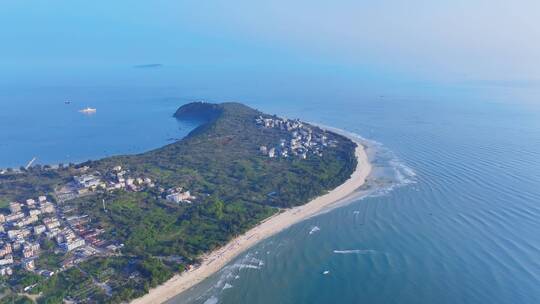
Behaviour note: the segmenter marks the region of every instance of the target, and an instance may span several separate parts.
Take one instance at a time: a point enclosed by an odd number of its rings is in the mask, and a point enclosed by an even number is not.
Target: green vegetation
[[[126,244],[123,252],[131,255],[180,256],[187,261],[192,261],[200,254],[224,244],[230,239],[248,229],[275,212],[274,208],[251,203],[233,202],[226,204],[216,197],[209,197],[199,204],[183,205],[171,203],[147,193],[142,192],[136,193],[119,191],[113,194],[107,194],[107,212],[103,212],[100,202],[100,197],[79,199],[74,202],[83,213],[87,214],[106,231],[106,238],[120,240]]]
[[[34,301],[33,301],[29,298],[25,296],[13,294],[8,294],[10,295],[6,295],[0,299],[0,304],[34,304]]]
[[[67,202],[81,214],[88,214],[92,225],[104,231],[103,238],[125,245],[118,254],[91,258],[47,279],[28,273],[18,272],[11,277],[9,285],[16,289],[37,283],[31,293],[40,293],[38,303],[60,303],[64,298],[80,302],[117,303],[141,296],[151,288],[165,281],[175,273],[197,263],[199,255],[223,245],[229,240],[251,228],[280,209],[301,205],[344,182],[351,174],[356,166],[354,154],[355,144],[345,137],[328,132],[327,136],[339,144],[326,148],[322,156],[311,155],[306,159],[294,158],[270,158],[259,153],[259,147],[274,145],[287,135],[284,130],[258,127],[254,120],[260,115],[271,117],[243,105],[234,103],[216,104],[194,103],[180,108],[175,115],[179,119],[189,119],[203,123],[184,139],[155,150],[136,155],[116,156],[58,169],[33,168],[21,173],[10,173],[0,176],[0,207],[5,206],[4,202],[15,199],[21,200],[52,192],[57,187],[69,182],[81,166],[88,166],[90,171],[106,172],[119,165],[128,170],[131,175],[149,177],[160,187],[167,189],[181,187],[190,191],[196,198],[192,203],[176,204],[165,200],[160,191],[154,189],[141,192],[129,192],[121,190],[110,192],[99,192]],[[54,253],[52,244],[44,242],[41,247],[47,251],[47,257],[42,257],[36,262],[39,268],[49,269],[64,257]],[[102,207],[102,200],[106,201],[106,211]]]
[[[340,142],[336,147],[326,149],[323,157],[311,156],[304,161],[298,158],[278,159],[271,159],[258,153],[260,146],[276,144],[286,136],[286,131],[258,127],[255,122],[256,117],[263,114],[246,106],[234,103],[218,104],[219,105],[196,103],[178,109],[177,117],[193,119],[210,120],[196,129],[184,139],[156,150],[138,155],[113,157],[86,164],[104,170],[118,164],[131,170],[151,177],[166,187],[184,186],[193,192],[218,197],[225,202],[245,202],[280,207],[290,207],[300,205],[340,184],[350,176],[356,165],[354,154],[355,144],[345,137],[332,133],[327,134]],[[269,193],[277,194],[270,197]]]
[[[163,283],[172,276],[172,265],[167,265],[158,259],[150,257],[138,259],[123,257],[96,257],[66,271],[59,273],[37,285],[31,292],[41,294],[37,303],[62,303],[62,299],[69,299],[77,302],[104,303],[117,303],[126,301],[133,298],[142,296],[151,288]]]
[[[9,209],[9,202],[10,202],[7,198],[3,197],[0,197],[0,210],[7,212]]]
[[[10,201],[24,201],[29,198],[34,198],[38,196],[53,193],[55,188],[72,180],[72,176],[78,173],[75,167],[72,163],[70,166],[62,167],[56,169],[52,169],[48,167],[36,166],[32,167],[27,170],[23,170],[19,172],[9,172],[0,176],[0,209],[7,209],[8,205]]]

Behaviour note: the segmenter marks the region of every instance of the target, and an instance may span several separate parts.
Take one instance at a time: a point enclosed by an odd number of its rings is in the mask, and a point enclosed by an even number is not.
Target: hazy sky
[[[132,65],[150,63],[160,63],[172,66],[258,66],[331,65],[353,67],[368,67],[391,73],[400,73],[423,79],[437,79],[448,81],[536,82],[540,80],[540,0],[463,0],[441,1],[428,0],[326,1],[286,1],[282,0],[262,1],[203,0],[191,1],[180,0],[172,1],[57,1],[51,0],[39,1],[3,0],[0,9],[0,67],[11,69]]]

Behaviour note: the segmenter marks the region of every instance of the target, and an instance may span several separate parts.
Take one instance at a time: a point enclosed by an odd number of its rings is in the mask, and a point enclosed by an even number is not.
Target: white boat
[[[85,114],[91,114],[96,113],[97,110],[94,108],[87,107],[88,108],[86,108],[78,111]]]

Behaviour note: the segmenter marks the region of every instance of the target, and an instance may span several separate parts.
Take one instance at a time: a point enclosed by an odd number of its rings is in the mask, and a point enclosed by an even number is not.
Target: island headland
[[[363,184],[371,168],[362,145],[350,138],[295,119],[286,119],[266,114],[238,103],[211,104],[198,102],[181,106],[174,115],[178,119],[197,121],[201,124],[182,139],[160,148],[136,155],[123,155],[57,167],[35,166],[19,171],[12,170],[0,175],[0,202],[5,209],[0,214],[2,230],[0,249],[0,273],[9,292],[1,299],[12,300],[32,296],[39,302],[55,303],[67,300],[86,303],[119,303],[137,298],[133,303],[151,303],[162,302],[189,288],[220,269],[239,254],[259,241],[313,215],[347,197]],[[9,245],[12,250],[1,254]]]

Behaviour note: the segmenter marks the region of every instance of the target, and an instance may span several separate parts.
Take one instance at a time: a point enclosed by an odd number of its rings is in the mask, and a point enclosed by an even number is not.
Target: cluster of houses
[[[107,182],[108,182],[108,186],[106,189],[110,191],[118,189],[124,189],[136,192],[142,190],[146,188],[153,188],[155,185],[151,179],[147,177],[143,177],[133,178],[128,176],[128,172],[125,170],[123,170],[121,166],[115,166],[112,171],[107,174],[109,178]]]
[[[98,190],[108,191],[121,190],[137,192],[156,187],[156,184],[149,177],[140,177],[134,178],[129,176],[128,171],[119,166],[115,166],[112,170],[102,175],[98,172],[92,173],[86,173],[79,176],[74,176],[74,182],[64,187],[71,191],[72,195],[66,195],[67,192],[57,193],[57,196],[65,197],[67,200],[88,194]],[[189,191],[185,190],[181,187],[173,188],[166,190],[159,186],[159,191],[163,197],[168,201],[176,203],[191,203],[195,198]]]
[[[260,146],[260,152],[265,155],[271,158],[278,157],[286,158],[290,156],[298,157],[305,160],[310,154],[322,157],[323,153],[323,149],[329,146],[336,146],[337,141],[328,139],[324,131],[310,126],[303,123],[298,119],[292,120],[276,117],[263,118],[261,115],[256,120],[256,124],[264,128],[275,128],[284,131],[288,134],[287,138],[281,139],[279,143],[275,146]]]
[[[15,202],[11,202],[9,205],[10,214],[6,214],[0,213],[0,275],[10,275],[12,272],[12,266],[19,265],[30,272],[35,270],[35,260],[40,256],[40,240],[45,237],[56,242],[59,248],[66,252],[68,252],[85,245],[85,241],[81,238],[70,228],[64,224],[57,211],[55,204],[49,202],[46,196],[39,196],[38,200],[28,199],[23,203]]]
[[[63,218],[76,234],[80,236],[87,243],[99,247],[105,246],[105,241],[98,237],[105,231],[102,229],[92,227],[90,217],[86,214],[78,214],[77,210],[74,206],[65,204],[61,207],[61,211],[63,215]]]
[[[129,176],[127,171],[123,170],[121,166],[116,166],[109,172],[107,172],[102,178],[97,172],[94,174],[85,174],[78,176],[74,176],[74,179],[78,194],[81,195],[99,189],[110,191],[121,189],[129,191],[137,192],[145,189],[154,187],[155,185],[150,178],[133,178]]]
[[[43,236],[57,243],[58,250],[65,252],[75,251],[74,254],[67,255],[59,268],[64,269],[73,266],[88,257],[98,253],[105,254],[114,253],[124,245],[113,242],[102,240],[99,236],[105,232],[100,226],[91,225],[91,220],[87,214],[78,214],[76,206],[65,203],[69,200],[91,194],[97,191],[108,191],[120,190],[137,192],[156,187],[155,183],[149,178],[145,177],[132,178],[121,166],[116,166],[104,174],[98,172],[88,173],[88,168],[82,168],[80,175],[73,177],[73,181],[55,191],[56,198],[63,204],[56,205],[48,201],[45,196],[40,196],[37,202],[30,198],[24,203],[14,202],[10,204],[10,214],[0,214],[0,275],[8,275],[12,273],[11,265],[21,264],[25,269],[41,273],[51,273],[36,270],[32,261],[39,257],[39,242]],[[190,203],[196,198],[180,186],[166,190],[158,186],[157,192],[168,201],[176,203]],[[20,252],[20,261],[15,258],[14,252]],[[104,200],[103,208],[106,212],[106,205]],[[6,248],[2,247],[6,243]]]
[[[127,170],[123,170],[121,166],[116,166],[110,171],[103,175],[99,172],[87,173],[88,167],[81,168],[83,174],[73,177],[73,181],[55,190],[55,194],[58,200],[62,202],[71,200],[80,197],[91,194],[98,190],[105,191],[123,190],[136,192],[155,187],[154,182],[149,178],[143,178],[141,177],[135,178],[128,176]]]

